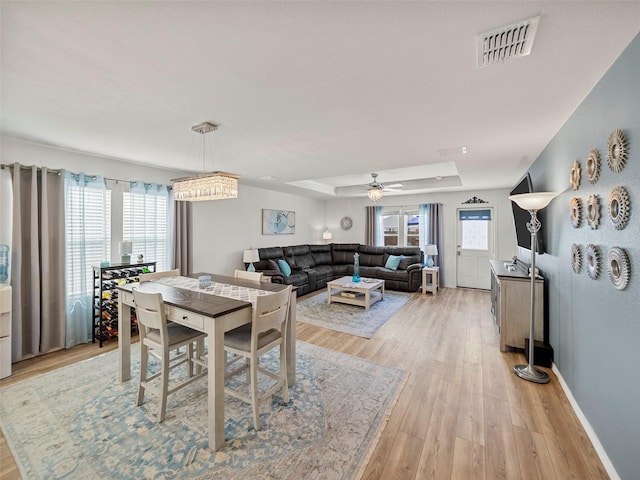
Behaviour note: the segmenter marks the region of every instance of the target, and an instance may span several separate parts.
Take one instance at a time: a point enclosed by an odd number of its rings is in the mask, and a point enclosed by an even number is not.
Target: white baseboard
[[[552,370],[557,377],[564,392],[567,397],[570,404],[576,414],[586,433],[593,445],[607,473],[612,480],[621,480],[606,452],[599,440],[595,432],[591,426],[588,420],[580,408],[568,386],[564,380],[560,372],[554,363],[552,363]]]

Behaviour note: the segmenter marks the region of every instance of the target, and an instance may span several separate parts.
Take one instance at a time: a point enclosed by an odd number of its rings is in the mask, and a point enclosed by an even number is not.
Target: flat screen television
[[[531,250],[531,234],[527,228],[527,224],[530,220],[531,216],[529,212],[520,208],[516,203],[512,201],[512,208],[518,246],[526,249]],[[519,181],[511,191],[509,195],[513,195],[533,192],[533,188],[530,173],[526,173]],[[537,253],[541,254],[544,253],[543,234],[542,226],[537,235]],[[538,212],[538,218],[542,223],[540,216],[540,212]]]

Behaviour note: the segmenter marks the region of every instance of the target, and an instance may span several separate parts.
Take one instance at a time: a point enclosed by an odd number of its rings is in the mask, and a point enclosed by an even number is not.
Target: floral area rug
[[[297,342],[297,382],[290,390],[290,402],[284,406],[278,392],[270,406],[264,402],[261,407],[261,431],[254,430],[250,405],[226,395],[225,426],[226,445],[216,453],[207,447],[207,385],[206,377],[169,396],[165,422],[156,423],[158,401],[148,392],[143,405],[136,408],[137,381],[136,374],[139,370],[139,348],[133,348],[133,380],[122,383],[117,382],[117,351],[112,352],[0,389],[0,425],[24,479],[257,479],[352,479],[359,475],[374,447],[404,382],[406,372],[303,342]],[[277,370],[276,349],[261,358],[261,365]]]
[[[384,299],[375,303],[367,310],[360,306],[338,303],[327,304],[327,293],[323,292],[310,298],[301,301],[297,304],[296,317],[298,321],[366,338],[371,338],[381,326],[393,316],[408,301],[412,294],[400,292],[385,292]]]

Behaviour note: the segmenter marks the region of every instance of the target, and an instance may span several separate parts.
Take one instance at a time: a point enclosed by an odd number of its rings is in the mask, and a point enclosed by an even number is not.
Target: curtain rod
[[[117,182],[115,183],[122,182],[129,183],[141,181],[142,180],[127,180],[111,178],[107,177],[103,177],[105,180],[110,181]],[[58,169],[48,169],[48,173],[56,174],[61,175],[64,170]],[[14,168],[14,164],[0,164],[0,169],[10,168]],[[32,167],[24,165],[20,165],[20,168],[24,170],[31,170]],[[87,175],[93,178],[97,178],[97,175]],[[36,167],[37,170],[41,171],[43,167]],[[76,173],[71,172],[72,174],[77,175]],[[152,183],[150,182],[146,182],[142,181],[144,183]],[[172,186],[166,185],[170,188]]]

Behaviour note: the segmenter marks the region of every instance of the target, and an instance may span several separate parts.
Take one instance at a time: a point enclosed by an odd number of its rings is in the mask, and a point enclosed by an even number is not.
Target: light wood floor
[[[491,320],[489,292],[461,289],[441,289],[437,296],[415,294],[410,301],[369,340],[299,323],[297,339],[400,368],[409,372],[408,379],[364,473],[364,479],[509,479],[596,479],[608,477],[594,449],[572,410],[554,374],[548,369],[552,381],[546,385],[537,385],[520,379],[512,373],[512,365],[525,362],[522,353],[500,353],[498,336]],[[103,349],[88,345],[14,364],[14,375],[0,382],[2,386],[102,353],[116,346],[115,341]],[[4,437],[0,435],[0,478],[7,480],[20,478]]]

